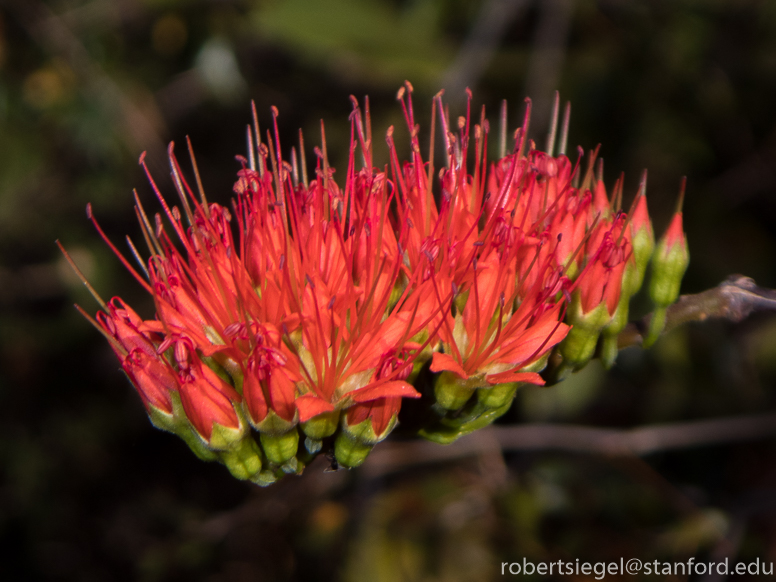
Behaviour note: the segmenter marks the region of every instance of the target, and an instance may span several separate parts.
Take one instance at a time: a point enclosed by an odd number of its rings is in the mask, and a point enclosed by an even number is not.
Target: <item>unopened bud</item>
[[[623,290],[627,289],[631,296],[638,292],[643,282],[644,276],[655,246],[655,240],[651,222],[648,214],[646,196],[640,193],[634,205],[630,223],[631,233],[631,241],[636,269],[632,274],[626,274],[626,278],[623,282]]]
[[[667,307],[672,304],[678,299],[682,278],[689,264],[689,254],[682,224],[682,213],[678,212],[674,216],[668,229],[657,245],[652,261],[652,277],[649,288],[650,298],[657,307]]]
[[[335,411],[322,413],[315,416],[309,420],[301,424],[301,428],[307,438],[319,441],[334,434],[339,424],[340,414],[336,409]]]
[[[222,451],[218,453],[219,459],[228,469],[233,476],[241,480],[246,480],[254,478],[262,469],[261,455],[261,451],[258,445],[255,441],[252,436],[248,435],[244,439],[237,444],[232,450]]]
[[[559,348],[565,364],[571,366],[576,370],[581,368],[593,357],[598,339],[602,329],[613,319],[608,310],[606,301],[602,301],[597,307],[587,313],[583,313],[579,294],[575,293],[567,314],[567,321],[573,326]]]
[[[356,440],[343,430],[337,436],[334,446],[335,458],[340,465],[347,468],[357,467],[363,463],[371,450],[373,446]]]
[[[497,409],[503,407],[504,405],[511,404],[514,399],[517,389],[520,384],[516,382],[512,382],[494,385],[488,388],[481,388],[477,390],[477,401],[488,409]]]
[[[666,232],[658,243],[652,261],[652,274],[649,290],[650,297],[655,307],[643,345],[648,348],[655,342],[665,327],[666,309],[678,299],[683,276],[689,264],[689,253],[682,223],[682,212],[676,212]]]
[[[298,430],[294,428],[283,434],[275,435],[264,433],[260,433],[260,439],[262,447],[267,458],[270,462],[279,465],[283,465],[295,456],[298,448],[299,438]]]
[[[443,408],[447,410],[457,410],[463,407],[472,396],[477,386],[470,380],[464,380],[454,373],[446,370],[441,372],[434,382],[434,392],[437,403]]]
[[[465,415],[466,420],[445,418],[430,426],[423,427],[418,433],[422,438],[441,444],[450,444],[462,436],[489,425],[509,410],[512,400],[508,399],[501,407],[493,409],[486,409],[479,401],[469,414]]]

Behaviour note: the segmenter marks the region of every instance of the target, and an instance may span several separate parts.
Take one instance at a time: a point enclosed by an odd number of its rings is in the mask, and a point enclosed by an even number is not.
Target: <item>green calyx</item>
[[[481,388],[476,391],[477,401],[482,405],[488,409],[498,409],[507,404],[511,404],[514,399],[517,390],[520,384],[516,382],[498,384],[487,388]]]
[[[479,403],[473,409],[470,414],[466,416],[466,420],[460,419],[456,422],[446,418],[432,426],[422,428],[418,433],[423,438],[439,444],[449,444],[461,437],[491,424],[498,418],[508,411],[513,401],[510,400],[498,409],[487,409]]]
[[[341,423],[343,433],[347,435],[353,440],[363,444],[372,446],[385,439],[395,427],[398,422],[398,417],[395,413],[381,434],[376,434],[371,418],[367,418],[359,423],[354,425],[350,425],[347,419],[347,415],[343,415]]]
[[[335,440],[334,447],[335,458],[338,464],[344,467],[349,468],[357,467],[363,463],[374,445],[364,443],[353,438],[347,433],[343,431],[338,434]]]
[[[227,468],[234,477],[241,480],[247,480],[252,479],[262,470],[261,451],[258,445],[255,441],[252,436],[248,435],[233,447],[232,449],[218,452],[218,458]]]
[[[643,283],[644,277],[655,247],[654,235],[650,228],[645,227],[638,230],[632,238],[632,246],[633,258],[635,262],[635,268],[632,275],[627,275],[630,265],[626,268],[626,275],[623,281],[623,289],[629,289],[630,295],[634,295],[641,287]],[[625,281],[630,279],[627,288]]]
[[[605,300],[601,302],[595,309],[585,314],[581,312],[581,302],[577,294],[575,295],[567,317],[572,326],[568,334],[559,347],[565,366],[571,366],[574,370],[579,369],[589,362],[593,357],[601,330],[612,321],[612,316],[609,315]]]
[[[523,383],[512,382],[485,386],[476,388],[475,397],[468,400],[463,407],[455,411],[445,411],[441,407],[437,409],[439,416],[434,422],[418,431],[419,436],[441,444],[448,444],[467,434],[490,424],[509,410],[518,389]]]
[[[265,418],[258,422],[254,422],[251,418],[251,425],[257,430],[263,434],[276,435],[281,435],[287,433],[297,425],[298,412],[296,413],[294,418],[290,421],[286,420],[281,417],[273,410],[269,409]]]
[[[333,435],[336,431],[339,424],[340,416],[340,412],[337,410],[329,412],[319,414],[305,422],[301,423],[301,428],[306,437],[315,440],[319,440]]]
[[[454,373],[446,370],[441,372],[434,382],[434,394],[438,405],[444,409],[452,411],[462,408],[472,396],[477,388],[481,387],[488,386],[482,379],[476,378],[463,379]]]
[[[618,344],[618,335],[624,329],[628,322],[629,307],[631,294],[625,292],[625,288],[632,289],[628,284],[628,274],[634,274],[635,268],[630,265],[626,269],[626,275],[623,279],[623,288],[617,308],[609,324],[604,327],[601,334],[601,349],[600,356],[605,368],[610,369],[613,365],[617,357],[619,351]]]
[[[669,250],[665,241],[661,240],[652,259],[652,268],[649,294],[652,301],[656,307],[668,307],[678,299],[682,279],[689,264],[689,253],[686,243],[675,244]]]
[[[214,461],[218,459],[217,455],[213,451],[209,449],[207,445],[192,426],[185,414],[178,392],[171,392],[171,399],[173,407],[172,413],[167,413],[150,405],[148,410],[149,418],[154,426],[162,430],[176,434],[179,437],[185,442],[198,458],[207,461]]]
[[[296,456],[299,443],[299,434],[295,427],[283,434],[274,434],[260,433],[260,441],[264,452],[268,460],[272,463],[280,466],[284,465]]]

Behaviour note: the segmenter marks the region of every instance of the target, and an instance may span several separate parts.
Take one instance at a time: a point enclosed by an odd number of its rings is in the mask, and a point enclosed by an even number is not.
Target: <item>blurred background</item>
[[[228,203],[253,99],[265,129],[271,121],[269,106],[278,106],[282,142],[290,146],[299,127],[305,130],[309,161],[324,118],[331,162],[344,170],[351,96],[370,96],[378,164],[387,159],[381,132],[394,123],[398,144],[407,136],[394,95],[406,78],[413,83],[419,121],[427,131],[432,96],[444,86],[452,117],[464,113],[464,88],[472,88],[475,108],[485,104],[494,130],[501,98],[509,98],[510,128],[517,128],[527,94],[534,99],[533,134],[542,148],[552,92],[573,103],[569,148],[601,145],[609,186],[624,170],[626,205],[635,193],[642,168],[649,168],[648,200],[658,235],[669,221],[682,175],[688,176],[685,222],[692,258],[682,292],[701,292],[733,273],[744,273],[766,287],[776,287],[776,7],[772,0],[89,0],[0,0],[0,580],[114,581],[412,580],[445,581],[499,579],[503,561],[723,558],[776,561],[776,443],[772,440],[700,447],[625,459],[554,451],[504,452],[491,447],[452,459],[351,471],[324,473],[325,462],[264,490],[235,480],[221,466],[199,462],[177,438],[153,429],[107,344],[71,307],[75,301],[93,312],[97,307],[59,255],[53,240],[61,239],[102,296],[120,295],[148,318],[153,305],[100,240],[83,213],[88,201],[113,241],[138,234],[130,196],[134,187],[148,207],[157,208],[137,161],[142,150],[164,193],[172,194],[165,154],[168,142],[192,139],[209,199]],[[548,422],[619,428],[776,411],[776,319],[760,313],[739,324],[717,321],[689,325],[664,337],[651,351],[625,350],[609,373],[594,363],[559,387],[525,389],[501,424]]]

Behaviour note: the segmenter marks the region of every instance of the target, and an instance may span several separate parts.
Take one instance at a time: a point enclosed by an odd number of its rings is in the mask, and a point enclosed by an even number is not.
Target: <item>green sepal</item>
[[[563,342],[558,346],[566,366],[571,366],[575,369],[580,369],[593,357],[601,330],[612,320],[604,300],[591,311],[583,314],[579,295],[575,294],[567,314],[567,320],[572,326]]]
[[[560,352],[564,359],[564,363],[574,367],[574,369],[579,369],[588,363],[592,358],[594,354],[600,332],[600,330],[595,328],[587,328],[575,325],[570,330],[560,347]]]
[[[432,343],[430,343],[419,353],[414,357],[412,369],[406,380],[409,383],[414,385],[417,378],[423,368],[433,356],[434,350]],[[410,341],[423,345],[428,340],[428,332],[424,330],[424,331],[414,336]]]
[[[261,450],[251,435],[245,435],[247,436],[230,449],[218,452],[219,459],[227,468],[234,477],[241,480],[247,480],[252,479],[262,470]]]
[[[240,419],[240,426],[237,428],[225,427],[217,423],[213,423],[210,441],[206,444],[213,450],[231,450],[240,446],[240,443],[247,432],[247,425],[241,417]]]
[[[667,310],[665,307],[659,307],[654,310],[650,319],[648,330],[643,340],[642,344],[644,348],[650,348],[662,333],[665,327]]]
[[[218,454],[209,449],[199,435],[193,429],[189,429],[184,427],[181,431],[176,433],[189,447],[198,458],[205,461],[214,461],[218,460]]]
[[[283,464],[280,468],[283,473],[288,474],[300,474],[304,466],[303,464],[298,462],[296,455]]]
[[[446,426],[441,423],[433,427],[425,428],[421,429],[418,433],[421,437],[439,444],[449,444],[461,437],[491,424],[498,418],[507,412],[513,402],[509,401],[499,408],[490,410],[478,415],[474,418],[463,423],[459,427]]]
[[[174,433],[185,442],[196,456],[202,460],[209,461],[214,461],[218,458],[216,454],[208,448],[206,444],[193,428],[185,414],[178,392],[171,392],[171,400],[173,407],[172,413],[167,413],[153,406],[149,406],[148,411],[149,418],[155,427],[168,432]]]
[[[655,243],[654,234],[650,228],[642,228],[637,231],[631,240],[633,257],[636,267],[630,280],[628,288],[631,296],[636,294],[643,284],[644,277],[655,247]]]
[[[657,307],[668,307],[678,299],[683,276],[689,264],[689,254],[686,244],[676,244],[669,250],[664,240],[660,240],[652,260],[652,267],[649,294],[653,304]]]
[[[452,443],[465,433],[463,433],[461,428],[455,428],[440,426],[435,426],[433,427],[424,427],[418,431],[418,435],[425,439],[439,444],[446,445]]]
[[[254,422],[251,418],[250,422],[254,428],[263,434],[276,435],[282,435],[288,432],[296,426],[298,422],[298,411],[295,412],[294,418],[290,421],[286,420],[281,417],[273,410],[269,409],[264,419],[258,422]],[[245,415],[250,419],[246,409]]]
[[[590,311],[585,313],[582,307],[581,296],[579,292],[575,292],[572,297],[572,300],[567,311],[566,318],[567,322],[576,327],[582,326],[587,328],[600,330],[610,323],[612,317],[609,313],[607,308],[606,301],[602,301],[594,308]]]
[[[307,437],[304,441],[304,446],[308,453],[312,455],[315,455],[321,451],[323,445],[322,440],[318,440]]]
[[[359,423],[354,425],[350,425],[347,420],[347,415],[343,415],[341,423],[343,433],[347,434],[352,440],[365,445],[373,446],[386,438],[398,423],[398,415],[394,414],[383,432],[379,435],[375,433],[371,418],[367,418]]]
[[[278,476],[274,472],[270,470],[259,471],[253,478],[249,479],[254,483],[262,487],[268,486],[274,483],[278,480]]]
[[[616,336],[624,329],[628,322],[630,299],[632,295],[628,291],[628,282],[633,278],[624,278],[622,284],[622,289],[619,301],[616,309],[610,321],[604,328],[602,333],[605,335]]]
[[[476,393],[478,402],[489,409],[497,409],[502,407],[506,404],[511,404],[521,383],[513,382],[494,385],[489,388],[479,388]]]
[[[335,411],[321,413],[301,424],[300,426],[305,435],[311,439],[318,440],[331,436],[336,432],[340,418],[340,410],[333,410]]]
[[[350,435],[343,431],[338,434],[335,440],[334,447],[335,458],[338,464],[344,467],[349,468],[357,467],[363,463],[373,447],[373,445],[363,443],[353,439]]]
[[[462,408],[472,396],[477,388],[487,386],[483,379],[478,378],[462,379],[456,374],[447,370],[443,370],[436,378],[434,384],[434,394],[438,405],[447,410],[458,410]]]
[[[600,358],[605,369],[610,370],[613,366],[619,353],[618,336],[605,333],[601,336]]]
[[[634,274],[629,277],[624,277],[622,285],[622,290],[619,302],[615,313],[610,322],[603,330],[601,334],[601,342],[600,357],[605,368],[609,369],[613,366],[619,351],[617,338],[620,332],[624,329],[628,322],[630,296],[626,291],[629,287],[629,282]],[[635,273],[635,268],[626,270],[626,276],[628,272]]]
[[[147,411],[149,419],[154,427],[167,432],[176,433],[177,428],[181,424],[179,419],[176,419],[174,413],[168,413],[150,404],[147,407]]]
[[[263,451],[270,462],[279,465],[283,465],[296,455],[299,441],[299,432],[294,428],[283,434],[277,435],[264,433],[260,433],[260,439]]]
[[[531,364],[524,366],[520,368],[519,372],[535,372],[539,373],[543,371],[547,366],[550,355],[549,351],[542,356]]]

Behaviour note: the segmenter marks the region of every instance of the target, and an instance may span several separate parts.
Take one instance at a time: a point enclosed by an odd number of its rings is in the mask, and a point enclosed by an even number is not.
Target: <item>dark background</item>
[[[303,0],[1,0],[0,5],[0,580],[377,580],[487,580],[500,578],[500,562],[528,560],[715,559],[776,561],[776,448],[772,440],[700,447],[634,459],[552,452],[484,454],[373,476],[367,471],[323,473],[324,463],[266,489],[233,480],[222,466],[200,462],[176,438],[153,429],[106,343],[71,307],[76,301],[92,312],[97,307],[60,257],[53,240],[61,239],[103,297],[120,295],[148,318],[153,305],[102,243],[83,213],[88,201],[113,241],[139,236],[132,209],[131,188],[156,211],[137,159],[143,150],[163,191],[171,197],[165,146],[191,136],[210,200],[228,203],[253,99],[266,129],[272,104],[280,110],[281,141],[288,147],[301,126],[311,158],[323,117],[333,165],[344,169],[351,95],[371,97],[378,163],[386,158],[382,132],[394,123],[398,144],[407,136],[394,95],[406,78],[415,86],[415,106],[426,130],[432,95],[445,86],[452,116],[463,113],[463,88],[472,87],[475,107],[485,104],[495,129],[500,99],[509,98],[510,128],[517,127],[526,94],[535,99],[534,127],[545,127],[552,90],[573,102],[570,147],[602,145],[608,185],[624,170],[626,205],[635,193],[642,168],[649,168],[649,202],[658,235],[668,222],[683,174],[689,176],[684,220],[692,257],[682,292],[701,292],[733,273],[748,274],[764,287],[776,287],[776,3],[771,0],[364,0],[360,2]],[[663,338],[651,351],[627,350],[610,373],[595,364],[558,387],[525,389],[504,421],[576,423],[618,428],[759,413],[776,409],[776,319],[760,313],[739,324],[715,321],[687,326]],[[544,129],[533,133],[542,148]]]

